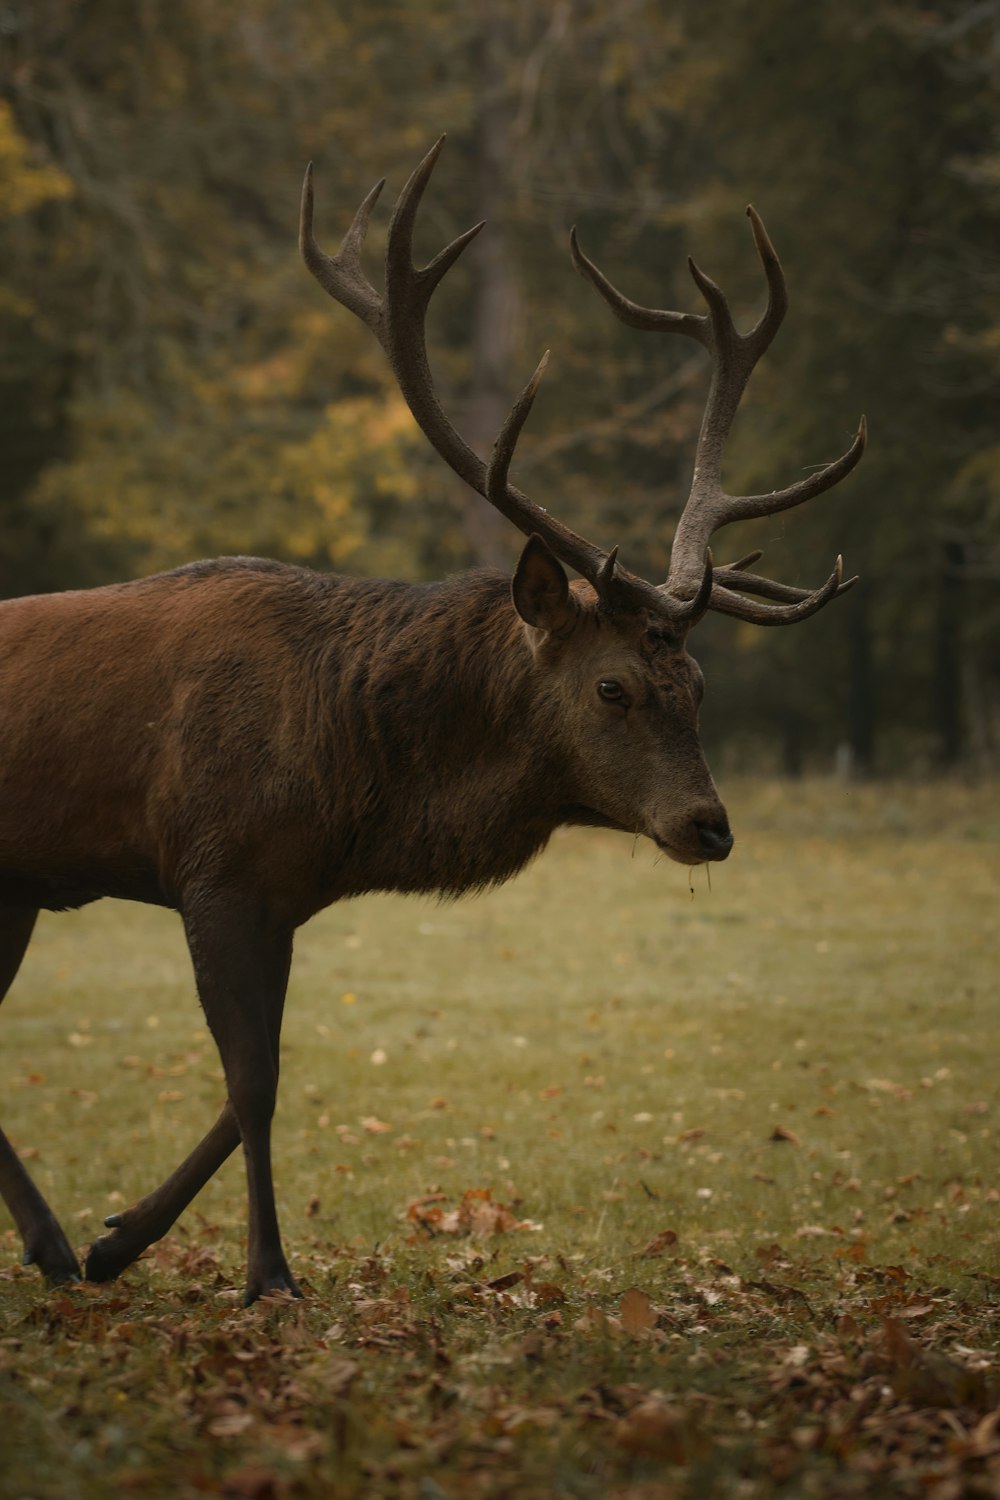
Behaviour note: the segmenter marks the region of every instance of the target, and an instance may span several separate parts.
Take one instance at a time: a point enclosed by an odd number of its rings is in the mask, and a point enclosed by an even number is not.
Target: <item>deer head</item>
[[[721,289],[690,260],[690,272],[708,308],[704,315],[643,308],[621,294],[582,252],[574,229],[570,239],[574,263],[624,323],[641,330],[683,335],[704,344],[712,360],[712,378],[696,451],[691,490],[674,534],[668,578],[653,585],[623,568],[616,547],[606,552],[584,539],[515,487],[508,478],[515,447],[546,368],[546,353],[503,427],[488,465],[469,447],[445,415],[435,392],[426,353],[425,318],[432,293],[483,224],[461,234],[421,270],[412,263],[412,238],[418,207],[443,144],[443,136],[411,175],[393,210],[387,237],[384,296],[370,284],[360,263],[368,222],[384,183],[377,184],[363,201],[336,255],[324,254],[314,238],[312,168],[307,168],[301,202],[300,248],[307,267],[325,290],[366,324],[386,351],[402,394],[423,432],[450,468],[529,537],[512,580],[512,601],[552,705],[553,739],[570,794],[564,818],[647,833],[669,856],[687,864],[726,858],[734,841],[702,754],[696,730],[703,678],[686,649],[687,635],[710,608],[763,626],[791,624],[807,618],[858,581],[843,579],[840,557],[824,585],[810,592],[747,571],[761,556],[759,550],[727,566],[715,567],[708,541],[722,526],[794,507],[834,486],[856,466],[866,443],[865,421],[845,455],[784,490],[753,496],[728,496],[720,482],[723,451],[747,380],[779,328],[788,304],[783,272],[758,214],[747,210],[768,289],[767,307],[754,329],[739,333]],[[570,585],[563,564],[577,571],[583,580]]]

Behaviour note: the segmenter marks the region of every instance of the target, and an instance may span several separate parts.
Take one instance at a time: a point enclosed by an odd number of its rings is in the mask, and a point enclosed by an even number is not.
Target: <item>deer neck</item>
[[[427,587],[388,586],[385,596],[365,602],[366,629],[356,651],[341,647],[331,664],[330,754],[333,764],[333,849],[346,837],[351,843],[351,893],[374,889],[458,893],[506,880],[540,850],[561,820],[566,801],[537,670],[510,600],[508,578],[484,571]]]

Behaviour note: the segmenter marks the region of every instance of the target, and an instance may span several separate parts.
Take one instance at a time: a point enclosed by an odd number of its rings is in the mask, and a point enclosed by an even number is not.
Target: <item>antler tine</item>
[[[726,565],[725,571],[728,573],[735,571],[745,570],[753,563],[759,560],[763,555],[763,549],[754,549],[753,551],[731,564]]]
[[[508,473],[519,435],[529,414],[549,360],[550,351],[546,351],[529,382],[515,403],[495,443],[486,481],[486,496],[497,509],[524,532],[541,536],[563,560],[576,569],[594,588],[603,606],[610,610],[636,607],[643,604],[672,621],[681,613],[674,601],[666,600],[659,589],[628,573],[617,562],[618,547],[605,553],[553,518],[541,507],[515,490],[508,482]]]
[[[508,478],[509,469],[520,433],[532,407],[550,358],[550,351],[546,350],[538,364],[531,379],[514,404],[495,442],[486,477],[485,497],[503,514],[520,527],[522,519],[544,525],[546,512],[525,496],[526,505],[513,505]],[[595,560],[587,558],[588,566]],[[537,532],[537,524],[531,527]],[[589,566],[588,571],[597,571]],[[603,555],[597,566],[603,561]]]
[[[479,221],[441,250],[427,266],[419,271],[412,262],[412,239],[420,203],[446,138],[443,134],[412,173],[400,194],[391,217],[388,231],[386,257],[386,291],[389,298],[398,297],[406,304],[418,294],[417,301],[424,312],[434,290],[465,248],[484,229],[485,221]]]
[[[363,273],[360,258],[371,214],[385,184],[382,178],[371,190],[360,205],[336,255],[331,257],[322,251],[315,240],[313,229],[314,196],[313,191],[313,165],[311,161],[305,171],[300,208],[299,247],[305,264],[323,288],[362,320],[382,342],[381,323],[382,299]]]
[[[747,343],[754,345],[757,359],[765,352],[780,327],[788,308],[787,286],[781,265],[760,216],[752,205],[748,205],[746,210],[758,255],[768,284],[768,302],[764,312],[756,325],[745,337]]]
[[[765,584],[772,597],[787,598],[798,595],[797,602],[765,605],[732,592],[726,587],[713,587],[711,608],[748,622],[761,625],[785,625],[799,622],[818,612],[833,598],[847,591],[858,581],[856,576],[844,582],[842,558],[838,555],[834,570],[824,585],[813,592],[794,589],[765,580],[752,579],[752,585]],[[751,591],[765,593],[764,588],[754,587]],[[751,582],[743,582],[743,588],[751,588]]]
[[[417,423],[445,462],[478,493],[485,494],[486,466],[455,429],[442,408],[434,388],[426,350],[425,318],[430,298],[448,268],[484,226],[479,223],[452,242],[422,271],[414,265],[412,255],[413,232],[419,205],[446,137],[441,136],[410,176],[398,198],[390,220],[385,252],[385,291],[382,340],[401,391]]]
[[[616,288],[583,251],[580,245],[575,225],[570,232],[571,255],[577,269],[595,288],[623,323],[640,331],[673,332],[692,337],[708,347],[711,337],[707,318],[703,315],[656,309],[642,306],[628,298]]]
[[[800,588],[744,571],[737,565],[728,565],[715,571],[715,585],[735,593],[747,593],[785,603],[792,603],[811,598],[817,591]],[[842,581],[836,591],[835,598],[844,594],[860,580],[857,574]]]

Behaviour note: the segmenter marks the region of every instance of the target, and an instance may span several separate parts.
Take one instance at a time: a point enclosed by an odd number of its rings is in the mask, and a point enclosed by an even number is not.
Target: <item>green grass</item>
[[[997,1300],[1000,1293],[996,932],[1000,839],[995,788],[856,787],[727,786],[738,846],[727,865],[691,874],[618,836],[571,832],[502,891],[454,905],[376,897],[337,906],[300,933],[287,1015],[274,1161],[287,1252],[310,1293],[306,1304],[239,1308],[245,1211],[241,1164],[234,1158],[165,1241],[112,1287],[49,1291],[17,1263],[19,1246],[5,1216],[0,1229],[0,1494],[42,1500],[142,1489],[161,1495],[623,1496],[911,1495],[997,1492]],[[2,1015],[3,1122],[75,1243],[85,1246],[108,1211],[150,1189],[209,1124],[221,1100],[221,1073],[195,1001],[178,921],[167,913],[110,904],[43,921]],[[531,1228],[428,1236],[407,1207],[431,1192],[445,1214],[473,1190],[487,1190]]]

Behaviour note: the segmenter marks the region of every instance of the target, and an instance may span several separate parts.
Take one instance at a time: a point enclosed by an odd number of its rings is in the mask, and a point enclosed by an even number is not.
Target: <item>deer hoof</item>
[[[22,1263],[26,1265],[37,1265],[48,1283],[57,1285],[81,1281],[78,1262],[59,1225],[54,1220],[42,1233],[30,1235],[25,1245]]]
[[[285,1296],[301,1300],[303,1294],[291,1274],[287,1271],[249,1283],[244,1298],[244,1306],[250,1306],[262,1297]]]
[[[89,1250],[85,1266],[85,1275],[87,1280],[93,1282],[104,1282],[116,1279],[120,1274],[135,1258],[135,1254],[122,1247],[119,1235],[112,1234],[101,1237],[94,1241]]]
[[[48,1250],[34,1251],[27,1248],[22,1259],[22,1265],[37,1265],[48,1283],[52,1285],[63,1285],[81,1281],[81,1274],[77,1261],[70,1248],[66,1246]]]
[[[74,1265],[73,1267],[61,1267],[54,1271],[45,1272],[46,1281],[52,1286],[79,1284],[83,1279],[78,1267]]]

